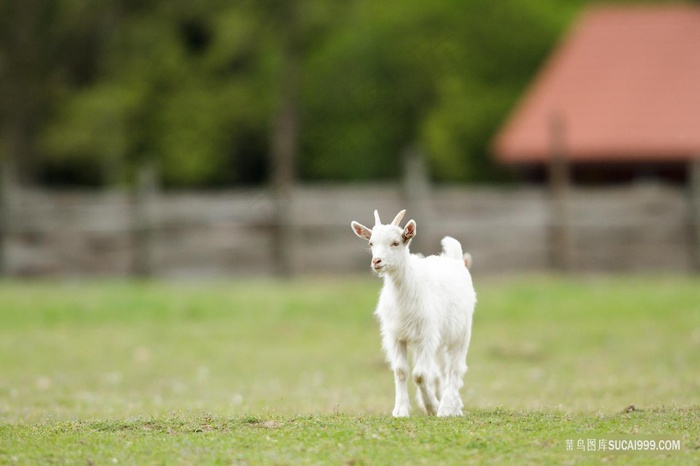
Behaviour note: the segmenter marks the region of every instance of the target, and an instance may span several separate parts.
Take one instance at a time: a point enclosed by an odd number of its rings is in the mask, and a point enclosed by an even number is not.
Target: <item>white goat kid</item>
[[[446,236],[442,241],[443,253],[439,256],[420,257],[409,253],[409,243],[416,233],[416,223],[411,219],[403,229],[399,224],[406,210],[401,211],[390,225],[382,225],[375,209],[375,226],[370,229],[354,221],[350,224],[356,235],[368,241],[372,252],[371,269],[385,279],[375,313],[380,322],[383,348],[395,377],[396,398],[393,417],[408,417],[410,406],[407,384],[409,371],[408,350],[412,352],[414,363],[412,376],[418,388],[418,402],[429,415],[454,416],[462,415],[462,403],[459,392],[467,369],[466,358],[471,336],[472,319],[476,298],[470,274],[466,266],[467,260],[458,241]]]

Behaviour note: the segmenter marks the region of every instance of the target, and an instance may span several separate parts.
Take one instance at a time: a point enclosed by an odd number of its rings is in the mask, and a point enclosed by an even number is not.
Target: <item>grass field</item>
[[[0,282],[0,464],[448,464],[481,463],[542,464],[649,463],[696,464],[700,461],[700,279],[677,277],[537,277],[475,280],[479,298],[463,396],[466,410],[463,418],[435,419],[413,411],[411,419],[392,419],[393,377],[383,363],[377,326],[372,314],[380,284],[379,279],[306,279],[288,282],[256,280],[209,283],[161,282]],[[647,452],[579,451],[578,440],[599,442],[622,437],[629,439],[680,439],[681,451]]]

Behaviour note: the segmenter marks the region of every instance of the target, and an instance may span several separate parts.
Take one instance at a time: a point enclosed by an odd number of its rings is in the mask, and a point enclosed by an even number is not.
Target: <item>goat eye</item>
[[[399,246],[399,242],[398,241],[394,241],[392,244],[393,247],[397,247]]]
[[[369,242],[369,247],[373,247],[373,243],[371,242]]]

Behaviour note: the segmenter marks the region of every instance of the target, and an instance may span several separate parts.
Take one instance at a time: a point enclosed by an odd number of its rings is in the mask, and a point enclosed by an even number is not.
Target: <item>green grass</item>
[[[696,464],[700,455],[700,279],[684,277],[537,277],[477,280],[479,298],[463,396],[467,413],[460,419],[432,419],[414,411],[410,419],[395,420],[389,415],[393,404],[393,378],[383,362],[377,326],[372,316],[380,281],[365,279],[307,279],[289,282],[257,281],[204,283],[124,282],[0,282],[0,464],[403,464],[454,464],[494,462],[525,464],[656,463]],[[622,435],[637,438],[650,435],[681,439],[681,452],[582,452],[575,449],[577,439],[609,439]],[[567,451],[566,440],[574,440],[574,451]]]

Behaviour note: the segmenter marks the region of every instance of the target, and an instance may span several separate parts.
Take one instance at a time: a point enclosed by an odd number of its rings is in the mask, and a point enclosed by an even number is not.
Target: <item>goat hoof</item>
[[[439,412],[437,416],[440,417],[458,417],[462,416],[462,413],[460,412],[446,412],[448,413],[443,412]]]
[[[406,408],[395,408],[392,413],[392,417],[398,418],[409,417],[409,410]]]
[[[454,406],[455,407],[441,407],[438,411],[437,416],[439,417],[462,416],[463,414],[462,409],[458,407]]]

